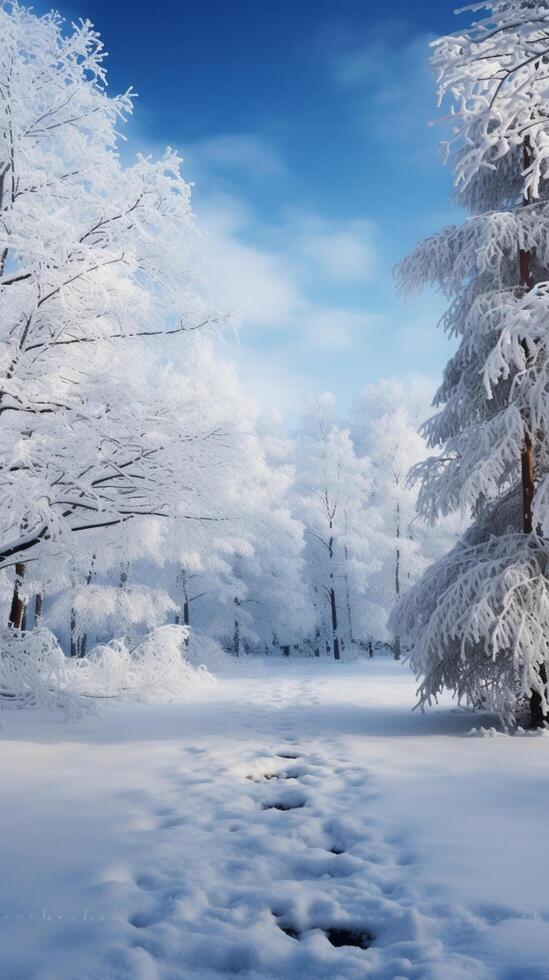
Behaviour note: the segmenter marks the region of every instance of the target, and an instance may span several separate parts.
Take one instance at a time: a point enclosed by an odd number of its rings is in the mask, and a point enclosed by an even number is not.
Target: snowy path
[[[3,733],[1,840],[3,877],[0,889],[3,969],[8,980],[171,980],[239,975],[246,978],[433,978],[437,980],[519,980],[549,978],[549,898],[545,894],[549,863],[543,843],[549,800],[549,738],[463,739],[473,720],[464,713],[442,708],[426,717],[410,713],[414,686],[405,670],[387,659],[364,664],[270,663],[249,675],[227,677],[183,706],[116,706],[103,717],[70,724],[26,715],[6,716]]]

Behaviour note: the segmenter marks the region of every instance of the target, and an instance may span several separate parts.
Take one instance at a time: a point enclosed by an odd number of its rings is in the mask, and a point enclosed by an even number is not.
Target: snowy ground
[[[410,712],[415,687],[405,668],[388,659],[352,664],[274,661],[223,679],[182,706],[115,705],[101,717],[70,723],[25,713],[3,715],[0,820],[2,975],[9,980],[142,980],[239,976],[245,978],[404,978],[532,980],[549,977],[549,863],[546,820],[549,809],[549,737],[463,738],[477,720],[448,706],[424,715]],[[331,944],[346,938],[331,930],[347,930],[368,948]]]

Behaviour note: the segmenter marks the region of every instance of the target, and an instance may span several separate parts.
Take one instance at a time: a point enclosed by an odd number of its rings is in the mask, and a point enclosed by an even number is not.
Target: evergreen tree
[[[436,284],[451,302],[442,322],[447,333],[458,338],[458,349],[448,364],[435,403],[441,410],[424,426],[427,439],[439,452],[415,469],[420,482],[419,511],[431,519],[461,507],[472,512],[474,523],[451,553],[432,567],[401,603],[393,623],[409,641],[411,662],[422,678],[421,703],[430,702],[445,686],[469,703],[486,705],[510,719],[516,717],[517,698],[529,697],[533,725],[540,725],[548,714],[549,609],[547,529],[549,525],[549,472],[546,435],[549,421],[547,324],[549,320],[549,257],[547,229],[549,220],[547,71],[549,59],[549,4],[527,0],[494,0],[468,9],[486,11],[486,18],[473,22],[470,28],[435,42],[433,64],[438,75],[440,100],[450,99],[453,130],[447,148],[455,173],[457,203],[471,214],[462,225],[447,228],[422,244],[402,264],[398,273],[405,288]]]

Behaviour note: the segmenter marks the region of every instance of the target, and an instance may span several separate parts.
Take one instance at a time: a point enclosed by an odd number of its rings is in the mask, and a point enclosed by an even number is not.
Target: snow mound
[[[39,628],[29,632],[17,633],[6,628],[0,632],[0,705],[4,708],[17,708],[34,707],[49,710],[61,710],[70,717],[76,717],[91,710],[91,705],[73,689],[73,670],[52,632],[46,628]]]
[[[226,652],[218,642],[205,634],[191,628],[188,635],[188,641],[185,651],[185,656],[188,662],[197,667],[201,666],[217,675],[238,673],[238,675],[255,676],[261,671],[262,662],[260,657],[242,653],[238,657]]]
[[[98,645],[90,651],[88,657],[71,662],[78,679],[79,691],[89,697],[102,698],[117,698],[154,703],[174,701],[186,696],[198,687],[215,683],[215,679],[206,666],[202,663],[195,665],[188,661],[186,642],[190,633],[186,627],[177,625],[165,625],[155,629],[130,650],[123,639],[115,639],[104,645]]]
[[[22,708],[31,707],[49,710],[62,710],[68,717],[78,717],[93,710],[95,702],[106,699],[119,699],[153,703],[164,703],[183,699],[198,689],[215,683],[215,678],[208,668],[219,666],[228,658],[215,642],[196,639],[189,645],[189,630],[183,626],[165,625],[155,629],[130,650],[122,638],[94,647],[86,658],[66,658],[51,630],[43,628],[21,633],[5,630],[0,633],[0,703],[1,707]]]

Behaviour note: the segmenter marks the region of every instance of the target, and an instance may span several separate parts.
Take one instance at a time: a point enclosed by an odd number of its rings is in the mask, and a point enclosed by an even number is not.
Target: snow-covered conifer
[[[452,130],[447,149],[455,171],[457,203],[471,212],[464,224],[447,228],[423,243],[400,265],[399,276],[406,290],[433,283],[447,295],[450,304],[442,323],[448,335],[458,338],[458,349],[448,364],[435,403],[441,410],[426,424],[425,435],[437,454],[418,467],[420,513],[431,518],[463,507],[473,514],[474,524],[450,555],[438,562],[400,604],[395,623],[409,643],[412,663],[422,677],[421,702],[428,702],[446,686],[470,703],[485,705],[514,718],[518,696],[529,697],[533,723],[539,725],[548,712],[549,608],[547,531],[549,526],[549,472],[547,446],[549,420],[547,324],[549,320],[549,255],[547,230],[549,218],[549,126],[547,68],[549,56],[549,6],[540,0],[490,0],[467,9],[485,14],[470,27],[435,43],[433,56],[441,101],[449,99]]]

